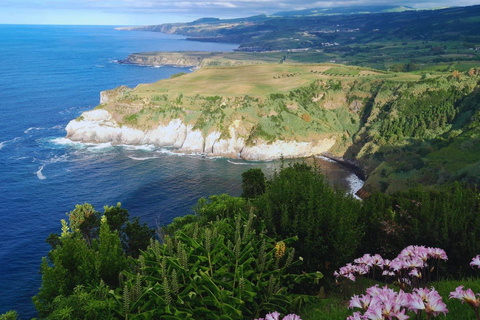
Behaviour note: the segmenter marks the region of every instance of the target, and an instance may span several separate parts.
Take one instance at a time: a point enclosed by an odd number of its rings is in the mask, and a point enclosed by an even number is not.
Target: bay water
[[[192,213],[192,209],[199,198],[215,194],[228,193],[237,197],[241,192],[241,172],[253,167],[260,167],[267,175],[280,166],[278,162],[251,162],[229,159],[176,154],[167,149],[150,146],[113,146],[109,143],[97,145],[76,143],[65,139],[65,126],[84,111],[92,109],[99,103],[99,92],[122,85],[133,87],[140,83],[154,82],[180,72],[191,72],[188,68],[161,67],[155,68],[116,64],[133,52],[158,51],[231,51],[236,45],[187,41],[182,37],[151,32],[119,31],[110,26],[62,26],[0,25],[0,293],[0,314],[12,309],[17,310],[22,319],[36,317],[36,312],[31,301],[41,284],[39,269],[42,257],[47,255],[50,246],[44,241],[50,233],[60,232],[60,222],[75,205],[88,202],[101,212],[104,205],[116,205],[118,201],[134,216],[138,216],[153,227],[170,222],[174,217]],[[362,182],[347,169],[333,162],[319,159],[320,167],[332,180],[345,188],[360,187]]]

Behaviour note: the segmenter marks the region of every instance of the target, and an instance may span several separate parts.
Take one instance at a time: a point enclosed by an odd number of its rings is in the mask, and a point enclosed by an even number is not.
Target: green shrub
[[[302,270],[310,271],[319,270],[326,274],[330,274],[337,268],[351,259],[355,253],[362,237],[362,231],[358,223],[358,213],[360,209],[361,203],[344,193],[329,186],[328,182],[321,174],[318,169],[299,163],[284,167],[269,180],[266,193],[253,202],[258,208],[259,215],[264,221],[267,229],[272,236],[283,238],[298,236],[299,240],[294,245],[299,255],[303,257],[305,261]]]
[[[365,200],[360,213],[360,218],[365,231],[364,241],[359,250],[363,253],[378,253],[387,258],[391,258],[396,252],[409,245],[422,245],[442,248],[447,252],[449,259],[447,265],[448,275],[453,276],[471,274],[471,269],[467,267],[471,258],[480,252],[480,214],[479,216],[480,201],[477,190],[465,187],[458,183],[452,183],[438,190],[431,190],[421,187],[388,195],[376,193]]]
[[[288,273],[289,268],[301,262],[295,256],[295,251],[291,246],[292,238],[278,242],[267,236],[251,210],[249,216],[243,211],[224,218],[219,214],[216,220],[207,223],[205,219],[194,223],[192,228],[177,230],[173,236],[166,236],[163,245],[154,240],[150,247],[140,256],[138,274],[128,273],[122,294],[116,291],[115,297],[118,302],[116,311],[119,316],[127,318],[196,319],[251,319],[270,310],[279,310],[285,313],[292,304],[293,296],[289,293],[294,284],[304,281],[310,282],[321,277],[320,273],[297,275]],[[217,201],[223,202],[224,199],[215,198],[211,203],[204,202],[201,207],[218,206]]]

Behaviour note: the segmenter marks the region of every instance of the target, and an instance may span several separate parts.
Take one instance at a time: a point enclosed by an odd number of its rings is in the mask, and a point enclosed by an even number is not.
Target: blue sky
[[[98,25],[140,25],[159,24],[169,22],[187,22],[203,17],[233,18],[261,14],[271,14],[279,11],[308,9],[309,8],[363,5],[405,5],[417,8],[427,8],[457,5],[462,6],[480,4],[480,0],[459,0],[454,2],[442,0],[435,1],[431,0],[420,1],[408,0],[404,1],[388,0],[346,0],[338,1],[316,0],[181,0],[46,0],[0,0],[0,24],[75,24]]]

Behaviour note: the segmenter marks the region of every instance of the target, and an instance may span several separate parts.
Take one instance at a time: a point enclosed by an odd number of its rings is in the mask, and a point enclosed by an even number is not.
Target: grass
[[[381,76],[399,81],[405,80],[407,81],[420,79],[420,75],[402,73],[398,74],[391,73],[385,75],[371,70],[348,66],[328,64],[262,64],[231,67],[205,67],[192,73],[178,78],[163,80],[153,84],[141,85],[135,90],[135,94],[141,97],[149,97],[160,93],[167,92],[171,95],[188,92],[190,96],[197,94],[204,95],[236,96],[241,95],[263,96],[273,93],[285,93],[291,90],[308,84],[315,80],[337,79],[342,80],[347,76],[362,74],[364,79],[368,78],[372,79]]]

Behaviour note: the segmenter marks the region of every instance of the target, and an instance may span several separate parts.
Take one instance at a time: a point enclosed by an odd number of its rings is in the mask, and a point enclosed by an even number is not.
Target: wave
[[[117,146],[122,147],[128,150],[137,150],[148,151],[152,151],[156,149],[156,146],[152,144],[140,145],[132,145],[122,144]]]
[[[24,131],[25,135],[26,134],[33,130],[42,130],[46,128],[38,127],[31,127]]]
[[[361,179],[355,174],[351,173],[346,179],[346,180],[349,184],[350,189],[349,193],[351,193],[355,198],[360,199],[356,194],[363,186],[365,182]]]
[[[163,154],[179,156],[184,156],[187,154],[185,153],[177,152],[170,150],[172,149],[166,149],[162,148],[157,151],[157,152]]]
[[[256,165],[255,163],[241,162],[235,162],[231,160],[227,160],[227,162],[228,162],[235,165],[250,165],[248,166]]]
[[[320,159],[327,162],[334,163],[338,163],[338,162],[330,158],[323,156],[319,155],[321,156],[316,156],[316,158]]]
[[[56,138],[49,140],[53,143],[57,145],[66,146],[77,146],[86,147],[87,145],[87,144],[80,142],[71,140],[67,138],[63,137],[59,138]]]
[[[44,169],[44,165],[42,165],[41,167],[40,165],[38,172],[37,170],[36,174],[38,178],[38,179],[43,180],[47,179],[45,178],[47,177],[43,175],[42,170]]]
[[[69,161],[69,159],[68,155],[65,154],[60,156],[55,156],[48,161],[48,164],[53,163],[61,162],[65,162]]]
[[[14,142],[15,142],[21,139],[20,137],[16,137],[16,138],[9,140],[5,140],[7,141],[0,142],[0,150],[9,143]]]
[[[113,148],[112,144],[109,142],[105,143],[103,143],[92,146],[87,148],[88,151],[103,151],[105,149],[109,149]]]
[[[154,156],[150,157],[139,157],[129,156],[130,159],[138,161],[143,161],[152,159],[156,159],[159,158]]]

